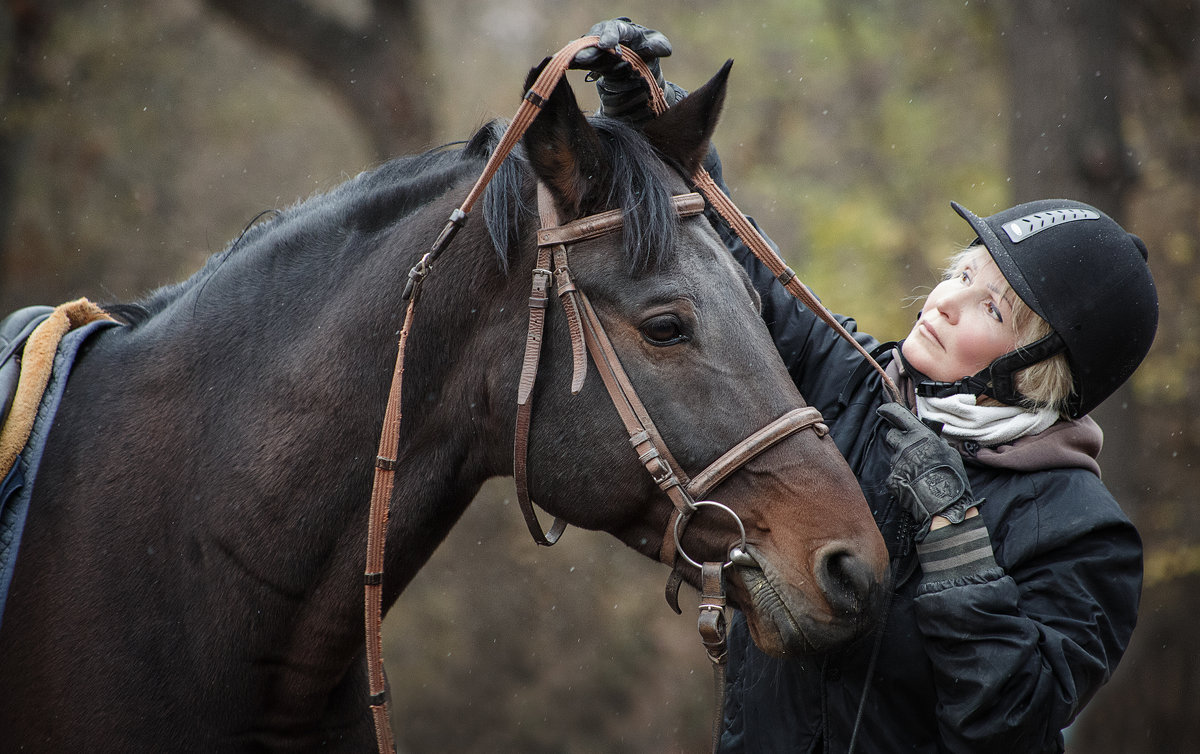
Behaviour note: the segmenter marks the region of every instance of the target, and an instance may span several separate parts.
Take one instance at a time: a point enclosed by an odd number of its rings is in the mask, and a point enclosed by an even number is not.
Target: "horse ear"
[[[715,129],[725,97],[729,73],[733,62],[731,58],[708,82],[643,127],[646,138],[666,157],[679,163],[685,175],[690,176],[702,163],[707,154],[711,137]]]
[[[599,188],[607,184],[608,172],[599,137],[578,106],[572,90],[564,78],[559,82],[523,137],[527,157],[537,177],[549,187],[557,202],[559,211],[566,220],[582,216],[599,195]],[[531,71],[526,81],[526,91],[531,87],[545,62]]]

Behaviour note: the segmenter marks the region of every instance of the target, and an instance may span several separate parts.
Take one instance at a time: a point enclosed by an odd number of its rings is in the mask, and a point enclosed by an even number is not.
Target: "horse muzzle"
[[[792,586],[764,554],[751,545],[747,546],[745,556],[736,558],[729,577],[733,598],[744,610],[754,643],[765,653],[779,657],[811,654],[830,650],[854,641],[873,627],[879,615],[886,588],[886,579],[879,579],[867,561],[843,544],[835,542],[820,547],[812,557],[812,579]]]

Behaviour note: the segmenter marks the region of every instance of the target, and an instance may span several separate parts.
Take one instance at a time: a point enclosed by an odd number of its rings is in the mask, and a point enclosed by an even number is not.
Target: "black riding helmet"
[[[1153,341],[1157,327],[1158,301],[1143,242],[1096,208],[1077,201],[1054,199],[1025,203],[982,219],[953,201],[950,205],[970,224],[1015,293],[1054,330],[1049,336],[998,358],[982,372],[953,383],[925,382],[918,386],[919,395],[941,396],[959,393],[985,394],[1013,406],[1024,400],[1015,387],[1015,373],[1065,350],[1074,382],[1074,392],[1068,400],[1068,413],[1073,419],[1087,414],[1127,380],[1145,357]]]

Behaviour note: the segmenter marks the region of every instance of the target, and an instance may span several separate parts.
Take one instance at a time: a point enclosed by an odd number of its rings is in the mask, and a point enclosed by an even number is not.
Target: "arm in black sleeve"
[[[1059,746],[1060,733],[1111,675],[1129,642],[1136,618],[1142,571],[1140,538],[1099,481],[1086,472],[1070,473],[1060,471],[1039,475],[1036,487],[1012,502],[992,493],[983,508],[1002,569],[973,577],[924,582],[916,599],[916,613],[937,686],[937,718],[943,743],[948,751],[980,752],[1053,751]]]
[[[705,212],[726,247],[747,273],[761,300],[761,315],[786,366],[805,399],[824,413],[829,413],[849,376],[862,361],[862,356],[790,293],[711,207]],[[718,153],[713,146],[704,163],[704,167],[722,191],[729,195]],[[835,315],[838,321],[870,352],[878,342],[867,334],[858,332],[854,319]],[[777,253],[779,247],[761,230],[753,218],[747,218]]]

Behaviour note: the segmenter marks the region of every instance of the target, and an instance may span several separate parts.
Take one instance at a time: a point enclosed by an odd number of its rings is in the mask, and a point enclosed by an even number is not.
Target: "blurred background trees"
[[[594,11],[544,0],[255,0],[76,1],[5,0],[0,17],[0,310],[87,295],[98,301],[128,300],[188,275],[263,209],[287,206],[392,156],[467,137],[485,121],[514,113],[526,69],[602,18],[623,13],[669,34],[677,53],[663,64],[668,78],[695,89],[729,57],[736,59],[728,104],[717,138],[736,201],[779,241],[791,263],[834,310],[856,314],[864,329],[886,338],[903,335],[916,310],[896,303],[922,295],[944,257],[970,234],[947,204],[954,198],[982,215],[1034,197],[1069,196],[1097,204],[1147,240],[1163,306],[1158,341],[1135,380],[1096,414],[1106,430],[1105,478],[1138,524],[1148,548],[1141,626],[1117,675],[1070,731],[1069,750],[1093,752],[1200,751],[1200,727],[1191,702],[1200,690],[1200,657],[1191,620],[1200,592],[1200,513],[1192,500],[1197,484],[1200,302],[1200,7],[1189,0],[1089,0],[1068,5],[1027,0],[909,3],[876,0],[767,0],[749,7],[710,0],[635,0]],[[409,751],[700,751],[708,747],[710,673],[688,613],[678,618],[661,603],[663,569],[599,535],[574,530],[553,550],[536,549],[524,532],[507,480],[491,483],[388,618],[386,650],[400,742]],[[591,86],[573,81],[584,107],[596,106]]]

